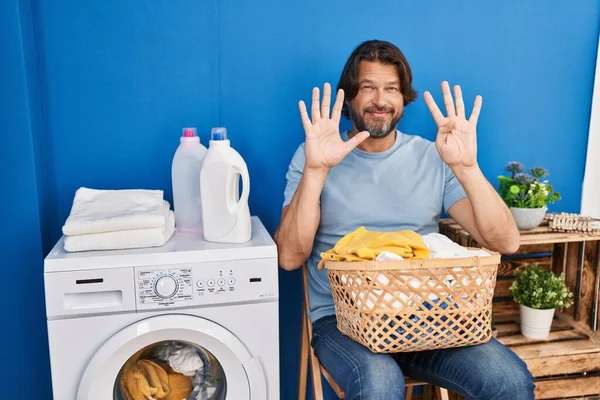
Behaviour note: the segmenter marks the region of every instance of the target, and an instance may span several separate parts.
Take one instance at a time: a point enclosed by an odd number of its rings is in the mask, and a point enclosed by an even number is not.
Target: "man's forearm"
[[[479,167],[477,166],[471,168],[464,168],[453,170],[453,171],[465,190],[473,209],[473,212],[478,231],[487,245],[492,248],[500,249],[515,250],[518,248],[520,238],[519,233],[511,213],[503,201],[494,188],[485,177]]]
[[[300,266],[308,257],[312,248],[316,232],[320,222],[320,209],[319,200],[327,175],[327,170],[305,170],[295,194],[283,217],[274,239],[278,245],[279,263],[284,269],[293,270]]]

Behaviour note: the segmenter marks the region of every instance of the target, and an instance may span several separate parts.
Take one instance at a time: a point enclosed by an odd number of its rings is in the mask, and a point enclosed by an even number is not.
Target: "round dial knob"
[[[158,279],[155,284],[155,293],[159,296],[164,298],[168,298],[173,296],[177,292],[178,286],[176,279],[172,276],[166,275],[168,276],[163,276]]]

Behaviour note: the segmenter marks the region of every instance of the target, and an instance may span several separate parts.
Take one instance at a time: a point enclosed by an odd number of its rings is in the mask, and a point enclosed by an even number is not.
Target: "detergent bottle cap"
[[[196,137],[197,135],[197,129],[194,127],[186,127],[182,129],[183,133],[182,136],[185,137]]]
[[[227,139],[227,129],[224,127],[213,127],[211,131],[211,140],[216,141],[228,140]]]

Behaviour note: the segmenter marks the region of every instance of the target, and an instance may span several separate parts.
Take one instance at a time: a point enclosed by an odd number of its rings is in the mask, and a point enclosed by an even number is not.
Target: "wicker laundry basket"
[[[500,256],[499,252],[489,252],[490,256],[444,259],[414,259],[390,261],[341,262],[327,261],[324,265],[327,270],[332,289],[338,328],[341,332],[377,353],[389,353],[428,350],[473,345],[488,342],[491,336],[492,302]]]

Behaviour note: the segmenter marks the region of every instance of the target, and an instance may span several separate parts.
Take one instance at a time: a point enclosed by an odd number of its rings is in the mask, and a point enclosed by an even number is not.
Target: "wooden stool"
[[[298,400],[306,400],[306,395],[309,358],[311,368],[314,400],[323,400],[323,393],[321,375],[322,374],[330,385],[339,399],[344,399],[345,395],[343,391],[330,375],[321,365],[311,345],[312,331],[312,327],[307,314],[309,306],[308,293],[308,270],[306,264],[304,264],[302,270],[304,293],[304,298],[302,315],[301,353],[300,358],[299,381]],[[405,387],[405,400],[412,400],[413,388],[417,386],[429,385],[424,382],[415,381],[406,376]],[[448,390],[440,387],[434,387],[435,400],[449,400]],[[432,391],[426,389],[424,399],[431,399]]]

